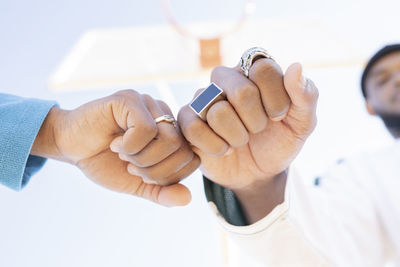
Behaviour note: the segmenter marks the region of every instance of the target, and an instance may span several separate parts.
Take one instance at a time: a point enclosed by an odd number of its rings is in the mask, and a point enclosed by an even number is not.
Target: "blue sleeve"
[[[31,177],[44,165],[46,159],[39,157],[30,155],[31,148],[43,122],[52,106],[56,104],[56,102],[24,98],[0,93],[0,183],[8,187],[17,191],[21,190],[28,182]]]

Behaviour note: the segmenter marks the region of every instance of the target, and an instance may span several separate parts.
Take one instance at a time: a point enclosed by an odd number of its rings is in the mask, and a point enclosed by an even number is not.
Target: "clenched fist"
[[[142,95],[132,90],[124,90],[112,95],[86,104],[74,110],[68,111],[62,110],[56,107],[51,110],[36,139],[31,154],[54,158],[72,163],[77,166],[93,181],[112,190],[139,196],[167,206],[185,205],[191,201],[190,191],[184,186],[178,182],[191,174],[199,165],[199,159],[192,151],[190,147],[179,131],[172,123],[164,122],[156,123],[154,119],[166,114],[173,115],[165,102],[155,100],[147,95]]]
[[[201,170],[206,177],[214,182],[234,191],[243,205],[249,221],[257,221],[283,200],[283,191],[287,169],[316,125],[316,106],[318,95],[318,91],[311,81],[303,78],[301,64],[292,64],[284,75],[277,63],[270,59],[263,58],[256,61],[250,69],[249,78],[245,77],[241,72],[240,68],[216,67],[210,79],[226,92],[226,99],[213,104],[207,112],[206,121],[201,120],[188,106],[183,107],[179,113],[178,119],[182,131],[185,137],[192,145],[195,152],[201,159]],[[273,202],[265,198],[273,198]],[[265,206],[259,208],[260,203]],[[263,213],[257,212],[264,209]]]

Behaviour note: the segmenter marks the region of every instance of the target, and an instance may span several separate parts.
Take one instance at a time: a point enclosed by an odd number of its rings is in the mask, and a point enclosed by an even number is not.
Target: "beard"
[[[400,114],[393,114],[380,112],[380,113],[377,114],[383,121],[386,127],[390,132],[391,134],[397,138],[398,137],[400,137]]]

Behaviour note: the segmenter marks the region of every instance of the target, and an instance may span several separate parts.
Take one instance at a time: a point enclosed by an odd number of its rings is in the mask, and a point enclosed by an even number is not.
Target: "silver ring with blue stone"
[[[197,97],[193,99],[189,106],[202,120],[206,121],[207,112],[212,105],[217,102],[226,98],[226,96],[224,92],[219,86],[212,82],[207,88],[200,93]]]

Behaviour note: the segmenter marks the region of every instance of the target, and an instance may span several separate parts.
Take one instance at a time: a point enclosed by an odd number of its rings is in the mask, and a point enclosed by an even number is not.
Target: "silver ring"
[[[159,117],[158,117],[155,119],[154,120],[156,124],[157,124],[161,122],[167,122],[173,124],[173,125],[176,129],[176,121],[174,117],[170,115],[163,115]]]
[[[240,67],[244,75],[248,78],[249,76],[249,71],[251,66],[257,58],[264,58],[273,59],[264,48],[258,47],[254,47],[245,51],[242,56],[240,60]]]
[[[206,120],[207,113],[211,106],[217,102],[222,100],[225,99],[225,93],[219,86],[212,82],[208,87],[204,90],[195,98],[193,100],[189,105],[189,106],[196,114],[198,116],[203,120],[206,121],[207,119]]]

